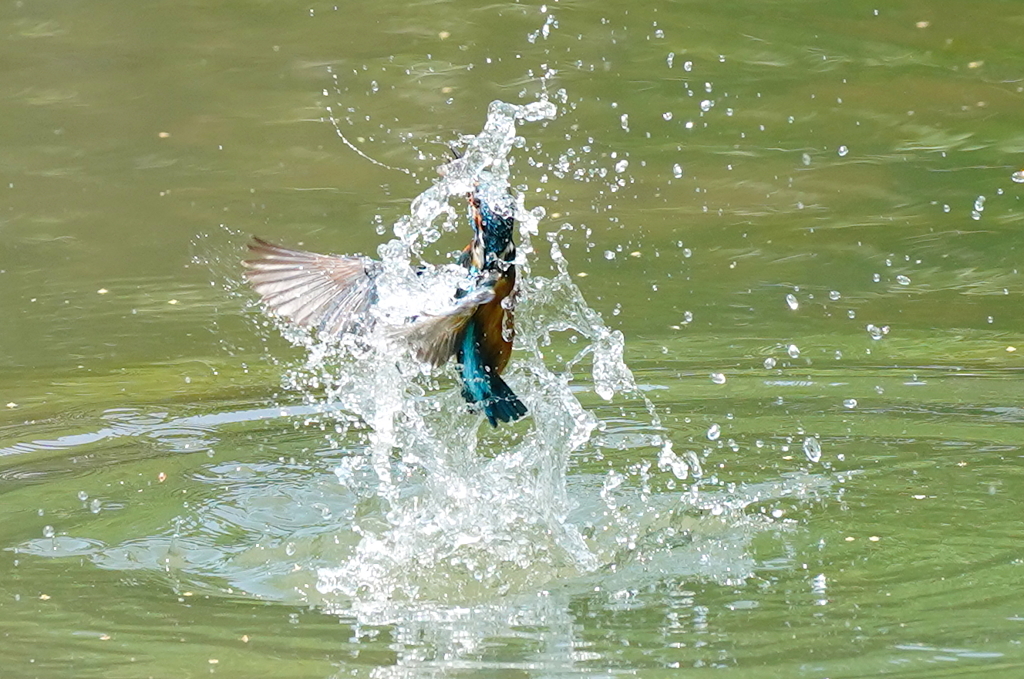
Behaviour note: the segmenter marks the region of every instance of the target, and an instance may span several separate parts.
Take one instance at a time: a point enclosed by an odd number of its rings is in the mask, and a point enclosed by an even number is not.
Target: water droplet
[[[799,307],[799,303],[796,297],[792,294],[786,294],[786,300],[787,304],[791,310],[797,310]]]
[[[843,406],[849,409],[855,408],[858,404],[857,399],[845,399],[843,402]]]
[[[625,481],[625,477],[614,470],[609,470],[609,471],[602,485],[602,489],[601,494],[607,499],[608,494],[613,491],[622,486]]]
[[[981,214],[984,210],[985,197],[983,195],[979,195],[975,200],[971,214],[971,218],[976,221],[981,220]]]
[[[880,274],[876,273],[875,272],[872,276],[873,283],[874,282],[880,282],[881,278]]]
[[[692,71],[693,65],[692,61],[685,61],[683,65],[684,71],[688,72]]]
[[[898,275],[895,280],[901,285],[905,286],[911,284],[911,279],[904,275]]]
[[[700,103],[700,107],[702,111],[706,112],[710,110],[714,105],[713,101],[709,100],[702,100]]]
[[[856,317],[856,311],[852,309],[851,309],[847,311],[847,314],[848,318],[853,319]]]
[[[671,121],[673,117],[673,113],[671,112],[665,112],[661,115],[665,121]]]
[[[1013,173],[1011,176],[1012,181],[1019,183],[1024,183],[1024,170],[1020,170]]]
[[[296,551],[296,546],[294,542],[288,542],[285,546],[285,551],[286,555],[290,557],[295,555]]]
[[[803,165],[808,166],[811,164],[811,156],[807,153],[803,153],[802,156],[802,161]]]
[[[616,257],[616,253],[610,250],[606,250],[604,253],[604,256],[606,260],[614,260]]]
[[[683,169],[681,165],[677,163],[673,165],[672,170],[673,174],[675,178],[681,178],[684,173]]]
[[[798,347],[794,344],[790,344],[787,348],[787,354],[792,358],[798,358],[800,355],[800,351]]]
[[[628,114],[622,114],[620,117],[620,122],[621,128],[625,131],[629,132],[629,118]]]
[[[865,327],[867,331],[873,340],[880,340],[884,334],[883,329],[873,324],[869,324]]]
[[[830,300],[835,301],[839,300],[841,298],[841,294],[837,291],[833,290],[834,291],[830,291],[829,296]]]
[[[712,373],[710,376],[711,381],[716,384],[720,385],[726,383],[727,379],[723,373]]]
[[[625,171],[628,167],[629,163],[627,159],[622,159],[617,162],[615,166],[615,170],[617,173],[621,173]]]
[[[663,471],[671,470],[674,476],[681,480],[687,479],[690,471],[690,465],[672,451],[672,441],[666,441],[659,455],[658,464],[659,469]]]
[[[45,538],[53,538],[55,535],[55,531],[54,527],[50,525],[46,525],[43,529],[42,533]]]
[[[101,511],[102,507],[102,503],[98,498],[94,498],[90,503],[89,508],[91,513],[97,514]]]
[[[806,437],[803,443],[803,450],[808,460],[815,463],[819,461],[821,457],[821,449],[819,441],[814,437]]]
[[[841,157],[845,157],[849,152],[848,146],[842,145],[838,147],[838,155]]]
[[[769,357],[765,359],[763,364],[765,368],[769,370],[774,368],[777,363],[776,359],[772,357]]]
[[[721,427],[717,424],[712,424],[707,433],[707,438],[711,441],[715,441],[720,437],[721,433]]]
[[[689,311],[685,311],[683,315],[683,323],[686,324],[692,322],[693,318],[693,314]]]
[[[79,500],[84,502],[89,498],[88,493],[83,490],[77,493],[77,496]]]

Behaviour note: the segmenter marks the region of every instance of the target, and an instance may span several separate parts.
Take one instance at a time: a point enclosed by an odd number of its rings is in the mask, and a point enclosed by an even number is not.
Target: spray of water
[[[509,161],[519,123],[552,119],[557,108],[544,100],[523,106],[494,101],[481,134],[461,139],[466,153],[449,165],[439,180],[414,200],[409,215],[394,225],[395,237],[377,250],[382,266],[377,328],[370,336],[333,342],[294,331],[289,338],[307,348],[307,360],[288,374],[288,385],[312,402],[356,416],[366,427],[361,445],[351,449],[336,472],[340,484],[358,500],[350,528],[354,539],[338,565],[318,568],[316,589],[327,600],[371,607],[393,601],[472,600],[532,588],[551,579],[579,575],[602,564],[568,516],[574,508],[565,490],[568,459],[589,441],[599,421],[580,404],[570,387],[569,371],[553,372],[543,358],[553,332],[573,331],[586,341],[574,363],[589,355],[595,391],[606,400],[623,391],[635,391],[634,379],[623,361],[623,336],[605,326],[599,314],[590,308],[571,279],[555,233],[547,240],[556,273],[550,278],[531,274],[530,265],[543,208],[526,209],[520,196],[517,205],[520,280],[516,306],[517,348],[506,378],[531,411],[528,419],[495,433],[481,427],[481,417],[468,411],[446,372],[437,373],[396,350],[388,327],[439,299],[449,298],[460,270],[441,267],[413,275],[421,250],[441,236],[437,223],[457,225],[452,206],[473,190],[509,190]]]

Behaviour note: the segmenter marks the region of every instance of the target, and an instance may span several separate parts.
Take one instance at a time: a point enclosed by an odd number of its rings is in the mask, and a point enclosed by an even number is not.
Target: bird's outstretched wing
[[[418,359],[437,367],[443,365],[455,352],[462,333],[478,308],[494,299],[494,281],[487,279],[485,284],[476,288],[457,300],[451,308],[437,314],[422,314],[410,323],[395,330],[394,335],[406,341]]]
[[[311,327],[332,335],[363,332],[369,329],[373,320],[368,310],[376,302],[377,294],[375,280],[380,270],[380,264],[368,258],[355,256],[331,256],[284,248],[255,237],[249,246],[254,258],[242,262],[248,269],[244,274],[269,310],[300,326]]]

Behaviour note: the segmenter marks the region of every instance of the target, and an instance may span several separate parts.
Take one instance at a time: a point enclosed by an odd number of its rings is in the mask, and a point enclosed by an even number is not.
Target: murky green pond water
[[[1024,181],[1024,7],[1017,2],[449,3],[116,3],[16,2],[0,8],[0,49],[5,75],[0,105],[0,660],[3,677],[521,677],[706,674],[735,677],[1019,677],[1024,670],[1024,410],[1022,406]],[[496,432],[463,410],[450,373],[418,378],[405,396],[436,425],[429,439],[407,435],[405,415],[389,430],[367,425],[326,396],[322,385],[353,365],[312,363],[263,319],[239,279],[248,234],[324,252],[375,252],[449,155],[445,144],[482,129],[491,100],[527,104],[543,97],[558,106],[555,119],[521,123],[510,175],[527,208],[545,211],[532,236],[522,341],[509,373],[534,415]],[[585,332],[560,332],[562,322],[622,333],[635,387],[601,399]],[[468,237],[464,226],[423,249],[423,258],[440,263]]]

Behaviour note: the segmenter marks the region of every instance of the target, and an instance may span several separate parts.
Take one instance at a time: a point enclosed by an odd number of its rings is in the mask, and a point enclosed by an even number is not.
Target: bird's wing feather
[[[288,249],[255,238],[248,246],[254,258],[244,261],[246,278],[270,310],[300,326],[313,327],[329,334],[335,335],[366,330],[372,322],[368,309],[376,300],[375,278],[379,269],[379,264],[367,258],[352,256],[332,256]]]
[[[437,367],[443,365],[455,352],[461,334],[479,307],[494,299],[493,283],[490,287],[480,287],[458,299],[452,307],[439,314],[425,314],[418,317],[411,323],[396,329],[395,334],[407,341],[418,359]]]

